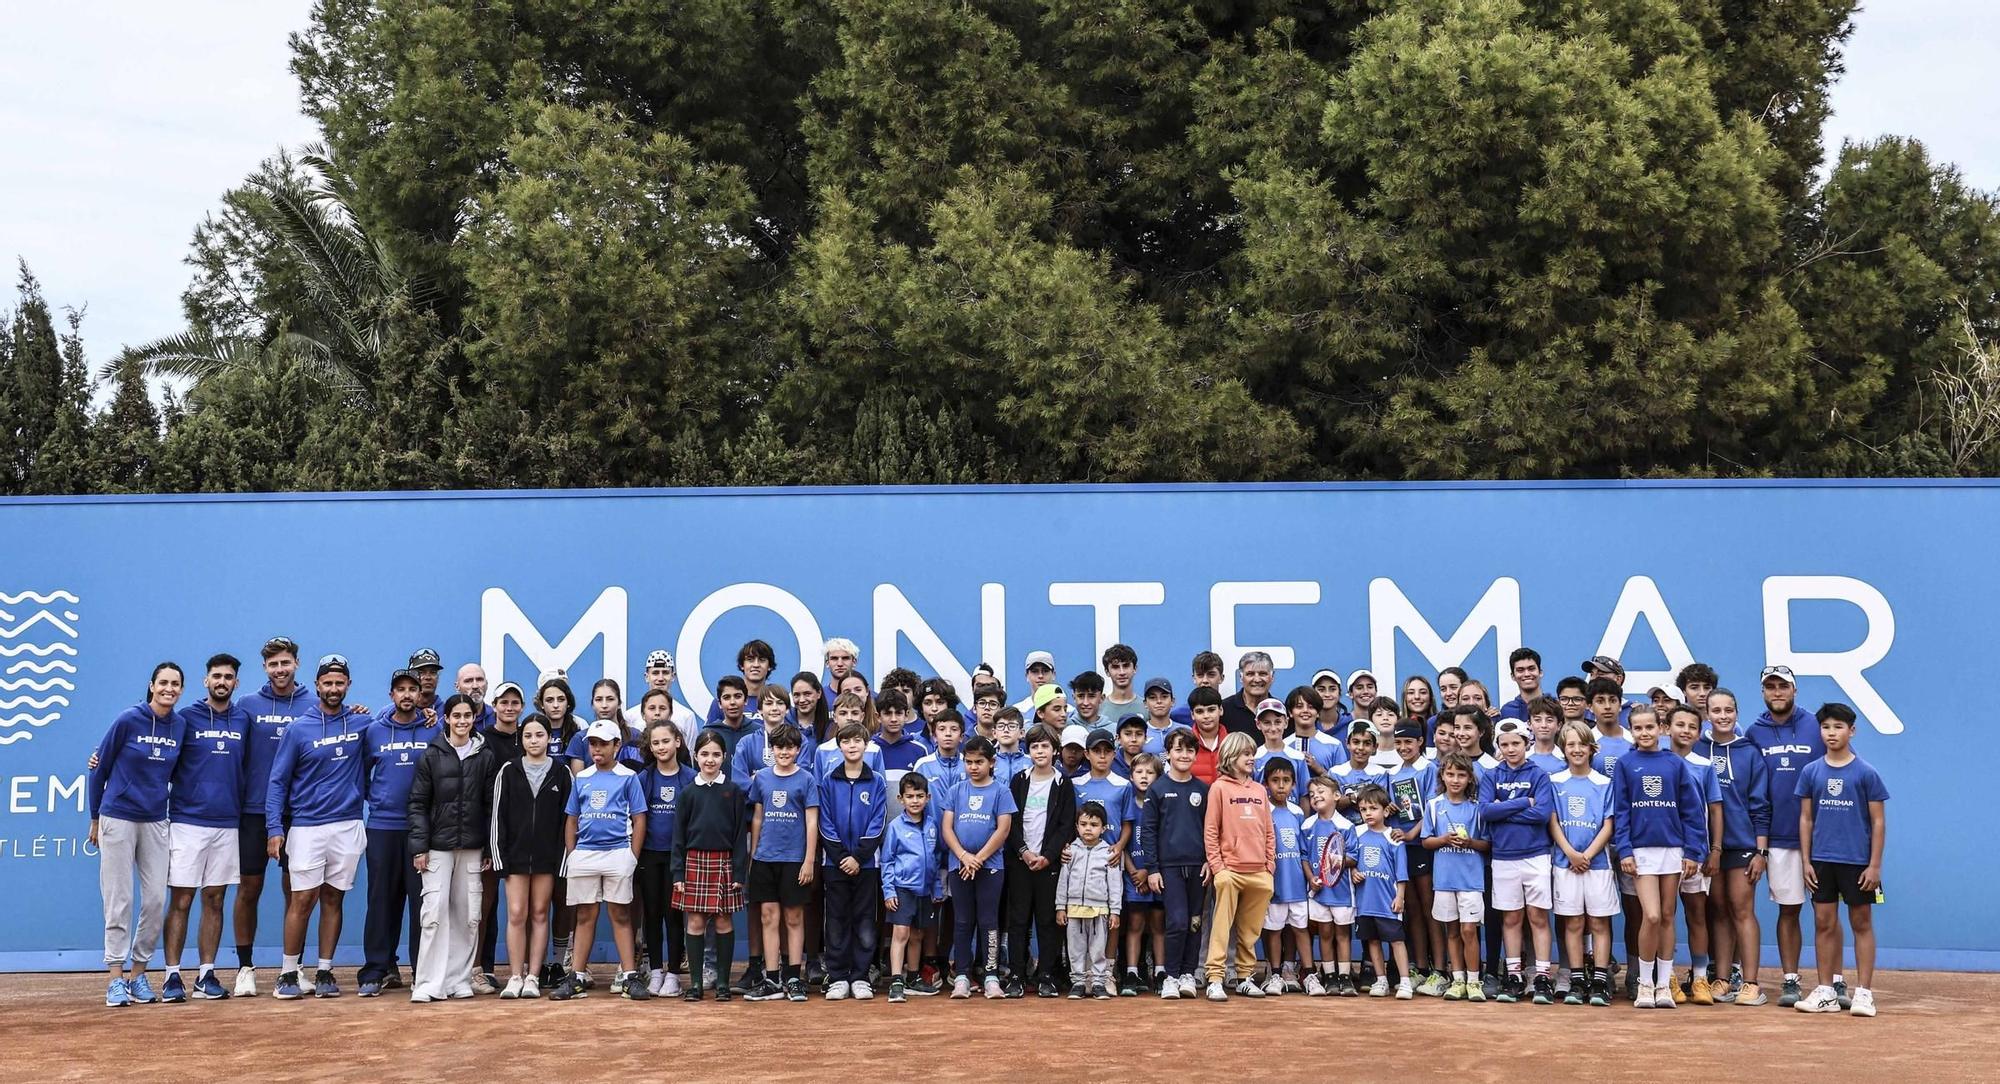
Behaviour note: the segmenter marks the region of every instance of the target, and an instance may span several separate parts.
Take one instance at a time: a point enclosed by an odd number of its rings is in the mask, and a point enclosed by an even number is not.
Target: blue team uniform
[[[1437,892],[1482,892],[1485,887],[1485,858],[1480,852],[1446,847],[1433,850],[1433,890]],[[1486,827],[1476,799],[1455,802],[1445,795],[1437,794],[1426,803],[1424,835],[1430,836],[1458,834],[1470,839],[1487,839]]]
[[[1303,836],[1301,811],[1295,806],[1272,803],[1270,807],[1275,841],[1275,863],[1272,902],[1282,904],[1300,903],[1308,899],[1311,889],[1303,862]]]
[[[1832,766],[1822,757],[1799,771],[1793,797],[1797,801],[1813,801],[1814,820],[1811,853],[1812,861],[1866,866],[1872,854],[1873,815],[1869,803],[1888,800],[1890,796],[1881,775],[1859,756],[1842,766]]]
[[[1400,917],[1392,908],[1397,887],[1408,880],[1406,855],[1402,844],[1390,841],[1384,833],[1359,827],[1354,835],[1350,852],[1356,863],[1354,868],[1363,878],[1356,888],[1356,906],[1358,916],[1395,920]]]
[[[609,771],[601,770],[592,764],[575,775],[565,809],[566,814],[577,819],[576,849],[580,851],[613,851],[630,846],[632,839],[631,816],[647,814],[649,804],[637,774],[623,764],[615,763]]]
[[[780,776],[774,768],[764,768],[756,772],[745,792],[745,802],[762,811],[762,821],[752,859],[763,862],[802,862],[807,848],[806,811],[820,805],[818,778],[812,773],[796,766],[792,773]]]

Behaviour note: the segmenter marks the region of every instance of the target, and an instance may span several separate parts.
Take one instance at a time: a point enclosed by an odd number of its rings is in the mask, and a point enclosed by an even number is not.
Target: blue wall
[[[1322,666],[1409,675],[1459,663],[1492,684],[1517,642],[1540,648],[1552,683],[1593,653],[1621,655],[1635,695],[1692,657],[1712,663],[1754,709],[1757,668],[1770,659],[1799,670],[1801,704],[1843,698],[1865,715],[1857,749],[1884,773],[1893,792],[1885,906],[1877,916],[1885,966],[2000,969],[2000,935],[1986,918],[1995,875],[1961,855],[1954,825],[1984,763],[1971,689],[2000,639],[2000,587],[1989,540],[2000,534],[2000,485],[1978,482],[1783,482],[914,488],[0,499],[0,878],[15,888],[0,936],[0,968],[97,967],[102,952],[95,858],[84,849],[83,762],[112,716],[140,699],[150,664],[171,657],[193,671],[217,649],[249,659],[244,688],[255,688],[257,645],[275,633],[300,639],[307,659],[336,650],[354,661],[357,701],[382,704],[389,671],[420,644],[526,684],[544,666],[636,683],[648,649],[674,650],[685,695],[699,710],[746,638],[770,640],[786,677],[833,635],[857,640],[871,676],[899,664],[960,679],[984,658],[1015,688],[1028,650],[1053,650],[1065,680],[1120,639],[1184,691],[1192,652],[1263,647],[1278,655],[1280,693]],[[260,942],[276,942],[277,905],[268,892]]]

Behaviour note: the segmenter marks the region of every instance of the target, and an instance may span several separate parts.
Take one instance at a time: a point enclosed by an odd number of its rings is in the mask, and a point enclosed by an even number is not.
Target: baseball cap
[[[658,667],[675,668],[675,660],[671,653],[663,649],[655,649],[648,654],[645,665],[646,669],[652,669]]]
[[[1129,726],[1137,726],[1142,728],[1147,725],[1146,716],[1139,713],[1134,712],[1126,714],[1118,720],[1117,729],[1122,731]]]
[[[541,671],[538,677],[538,683],[545,684],[550,681],[567,679],[566,669],[561,668]]]
[[[1602,672],[1624,676],[1625,671],[1622,665],[1617,659],[1603,655],[1597,655],[1585,660],[1581,665],[1581,669],[1587,674]]]
[[[1770,665],[1763,668],[1760,674],[1760,684],[1764,681],[1775,677],[1788,685],[1796,685],[1794,670],[1790,666],[1776,665]]]
[[[1054,671],[1054,659],[1050,652],[1038,650],[1027,653],[1023,669],[1032,669],[1039,665]]]
[[[1421,740],[1425,738],[1424,728],[1421,724],[1413,722],[1405,722],[1395,725],[1393,732],[1393,739],[1411,738]]]
[[[1093,730],[1090,734],[1086,748],[1095,748],[1100,746],[1115,747],[1115,740],[1111,732],[1100,730]]]
[[[407,667],[412,670],[435,669],[442,669],[441,655],[434,649],[426,647],[413,652],[408,658]]]
[[[1351,687],[1355,681],[1365,677],[1379,686],[1381,683],[1370,670],[1363,668],[1356,670],[1350,674],[1344,687]]]
[[[1075,745],[1082,747],[1087,747],[1090,739],[1090,731],[1085,727],[1079,724],[1069,724],[1062,729],[1061,736],[1061,746]]]
[[[350,674],[349,664],[344,656],[337,654],[328,654],[320,658],[317,665],[316,678],[332,672],[337,672],[343,674]]]
[[[406,679],[414,683],[418,681],[418,675],[416,671],[408,668],[402,668],[393,672],[391,678],[390,685],[392,689],[398,682]]]
[[[1170,698],[1173,694],[1173,685],[1167,678],[1157,676],[1147,679],[1144,684],[1142,695],[1151,695],[1154,691],[1165,692]]]
[[[1036,688],[1031,701],[1033,710],[1038,711],[1063,694],[1059,686],[1052,683]]]
[[[1344,688],[1346,684],[1335,670],[1328,668],[1323,668],[1314,672],[1309,681],[1308,685],[1317,685],[1322,678],[1330,678]]]
[[[1500,734],[1517,733],[1527,738],[1529,732],[1527,726],[1518,719],[1509,718],[1500,721],[1495,728],[1496,735]]]
[[[1273,698],[1266,698],[1257,704],[1255,713],[1258,717],[1267,712],[1274,712],[1285,715],[1286,710],[1283,702]]]
[[[586,731],[586,740],[620,741],[623,736],[617,723],[610,720],[601,719],[592,722]]]
[[[510,692],[526,701],[525,693],[520,685],[511,681],[500,684],[489,698],[489,702],[495,701]]]

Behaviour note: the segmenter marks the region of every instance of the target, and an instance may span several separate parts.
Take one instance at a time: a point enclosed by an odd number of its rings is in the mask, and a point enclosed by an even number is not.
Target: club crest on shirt
[[[870,799],[870,792],[863,790],[858,793],[858,800],[863,804],[871,804]]]
[[[1370,867],[1381,865],[1383,861],[1383,851],[1378,845],[1365,845],[1361,848],[1362,854],[1362,863]]]
[[[983,808],[984,800],[984,795],[974,794],[967,797],[967,803],[969,811],[977,812]]]
[[[1844,779],[1837,777],[1833,777],[1826,780],[1826,787],[1828,795],[1832,797],[1839,797],[1842,793],[1844,789]]]
[[[786,807],[788,799],[788,792],[781,790],[777,790],[770,795],[773,809],[782,809]]]
[[[1664,790],[1663,780],[1661,776],[1648,775],[1643,777],[1642,788],[1648,798],[1659,798]]]
[[[607,807],[610,794],[606,791],[598,790],[591,793],[589,799],[590,807],[594,810],[601,810]]]
[[[1587,814],[1587,801],[1583,795],[1568,795],[1567,800],[1568,814],[1573,818],[1584,818]]]
[[[664,785],[659,788],[659,799],[664,804],[673,804],[676,798],[676,788],[672,786],[666,786]]]
[[[1190,792],[1189,799],[1189,804],[1193,807],[1198,808],[1202,805],[1203,799],[1203,794],[1198,791]]]

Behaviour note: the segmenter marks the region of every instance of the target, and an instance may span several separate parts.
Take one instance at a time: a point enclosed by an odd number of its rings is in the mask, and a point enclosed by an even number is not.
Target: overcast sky
[[[70,0],[10,5],[0,51],[0,258],[9,262],[0,308],[12,306],[12,260],[26,258],[54,304],[88,306],[84,338],[94,362],[111,357],[118,348],[180,331],[179,295],[189,276],[184,260],[192,230],[223,193],[276,149],[313,140],[317,132],[300,114],[285,35],[306,23],[310,0]],[[2000,69],[1992,51],[1994,0],[1875,0],[1861,15],[1847,51],[1847,74],[1836,89],[1827,144],[1893,132],[1921,138],[1935,158],[1955,161],[1981,189],[2000,188]]]

